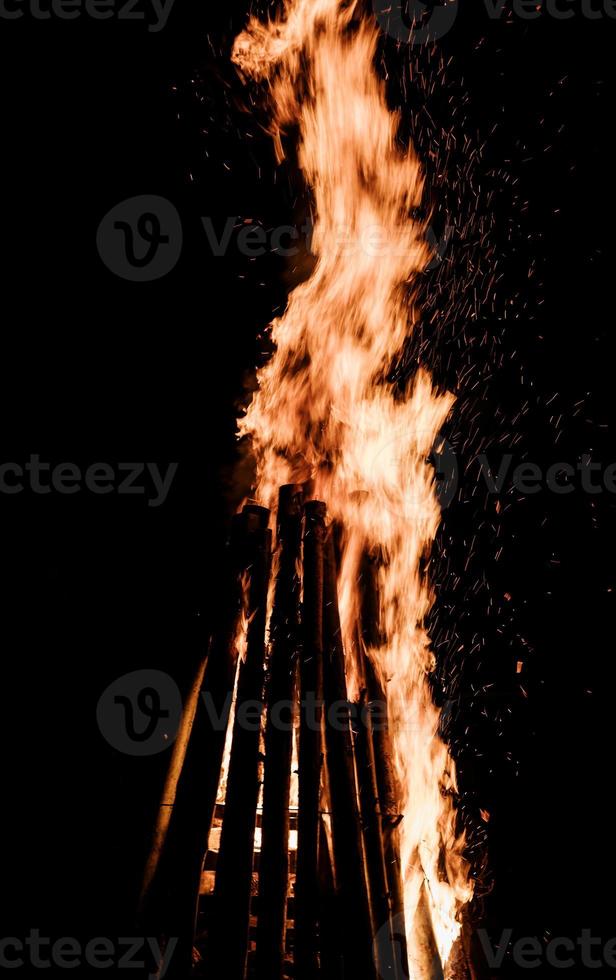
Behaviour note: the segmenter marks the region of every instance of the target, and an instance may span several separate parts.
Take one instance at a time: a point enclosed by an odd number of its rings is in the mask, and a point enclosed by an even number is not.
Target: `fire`
[[[344,547],[338,587],[350,688],[361,684],[351,652],[357,643],[360,562],[363,554],[377,555],[381,638],[367,649],[387,698],[402,814],[401,841],[409,954],[415,977],[425,977],[421,923],[428,913],[444,965],[460,932],[460,911],[473,894],[452,798],[456,788],[455,765],[438,733],[439,717],[428,686],[433,657],[424,624],[434,598],[423,565],[439,526],[440,511],[428,456],[455,399],[436,390],[428,373],[420,369],[403,393],[388,375],[419,317],[412,282],[432,258],[422,223],[412,216],[422,200],[423,174],[413,149],[399,145],[399,116],[388,107],[383,84],[374,67],[378,29],[361,16],[358,3],[333,0],[290,0],[281,19],[263,23],[253,17],[235,44],[233,58],[244,74],[268,84],[272,120],[271,130],[280,160],[285,155],[285,132],[292,124],[298,133],[298,163],[313,194],[315,217],[313,248],[316,260],[312,276],[290,294],[286,312],[270,326],[276,353],[258,375],[258,389],[240,425],[240,434],[249,437],[257,467],[257,497],[274,511],[280,485],[313,479],[317,498],[327,501],[330,516],[344,528]]]
[[[249,578],[245,573],[241,580],[242,607],[238,619],[233,644],[237,652],[238,669],[236,670],[231,704],[227,729],[217,797],[216,802],[224,805],[226,795],[233,736],[237,699],[237,690],[239,678],[239,665],[245,660],[247,651],[248,631],[250,620],[248,613],[248,600]]]

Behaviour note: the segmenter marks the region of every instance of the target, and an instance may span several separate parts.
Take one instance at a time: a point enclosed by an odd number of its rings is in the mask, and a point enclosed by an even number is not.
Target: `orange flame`
[[[374,68],[377,28],[359,17],[357,0],[289,0],[282,19],[263,24],[253,17],[235,44],[233,58],[245,75],[269,83],[273,135],[280,160],[284,155],[284,132],[292,123],[299,131],[298,162],[313,193],[316,216],[313,244],[316,262],[312,276],[291,293],[285,314],[271,324],[276,353],[258,375],[259,386],[240,426],[240,433],[250,438],[257,467],[257,492],[263,503],[275,510],[278,486],[313,478],[316,496],[327,501],[331,516],[345,527],[345,545],[339,583],[341,618],[347,652],[355,644],[359,605],[359,562],[365,552],[380,554],[379,583],[383,641],[367,652],[387,693],[392,738],[403,812],[401,839],[409,952],[418,979],[423,976],[419,907],[426,900],[442,963],[446,964],[460,930],[460,911],[473,895],[452,799],[456,786],[455,766],[438,732],[439,713],[432,701],[428,680],[434,661],[424,623],[434,598],[420,564],[429,552],[441,519],[432,470],[426,459],[455,399],[435,390],[428,373],[420,369],[403,397],[386,375],[418,318],[412,280],[432,259],[422,224],[410,216],[422,200],[422,171],[412,148],[402,148],[397,137],[400,119],[387,105],[384,87]],[[359,685],[348,657],[349,685]]]

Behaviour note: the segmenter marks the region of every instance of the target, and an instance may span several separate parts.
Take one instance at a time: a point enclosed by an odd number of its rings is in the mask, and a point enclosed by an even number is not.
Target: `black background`
[[[96,724],[96,704],[106,685],[130,670],[162,667],[184,688],[207,639],[208,589],[238,489],[229,490],[235,452],[234,420],[245,383],[264,346],[259,335],[284,298],[289,279],[281,259],[213,258],[199,219],[210,214],[220,228],[229,214],[282,221],[294,212],[288,176],[275,184],[264,137],[248,154],[245,132],[258,127],[230,108],[239,87],[228,64],[228,45],[246,19],[244,3],[200,4],[177,0],[164,31],[151,33],[144,22],[35,20],[31,15],[1,23],[3,324],[1,354],[0,461],[26,462],[32,452],[53,463],[179,462],[177,476],[165,504],[153,509],[139,496],[0,494],[3,796],[2,934],[23,936],[32,926],[53,937],[130,934],[136,889],[164,773],[165,755],[143,760],[121,755],[104,742]],[[460,762],[463,809],[475,840],[489,845],[484,914],[492,937],[511,926],[519,936],[578,936],[585,926],[606,941],[616,934],[610,886],[616,871],[612,839],[614,550],[615,498],[609,493],[510,495],[500,509],[473,491],[472,455],[485,444],[496,463],[504,451],[545,465],[590,454],[604,465],[613,462],[612,331],[614,192],[612,139],[615,19],[488,19],[483,6],[463,2],[454,28],[440,45],[453,81],[444,91],[437,72],[426,105],[451,125],[450,93],[484,149],[475,179],[500,189],[489,207],[495,224],[484,266],[500,253],[499,305],[479,299],[467,324],[459,313],[448,337],[439,329],[437,351],[448,355],[444,376],[463,406],[451,438],[469,468],[439,536],[433,633],[452,717],[450,735]],[[105,268],[96,250],[96,227],[112,206],[138,194],[159,194],[175,203],[185,228],[182,258],[169,276],[149,284],[124,281]],[[408,119],[415,97],[411,88],[403,115],[412,130],[422,123]]]

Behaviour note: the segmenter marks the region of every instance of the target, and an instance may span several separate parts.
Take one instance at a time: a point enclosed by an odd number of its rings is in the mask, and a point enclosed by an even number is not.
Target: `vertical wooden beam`
[[[318,872],[319,812],[322,752],[323,623],[323,554],[326,508],[324,502],[310,501],[305,508],[304,548],[303,561],[304,570],[303,623],[304,644],[301,657],[301,687],[299,765],[299,798],[297,870],[295,892],[295,969],[297,980],[316,980],[319,974],[318,940],[319,892]]]
[[[238,659],[237,630],[242,604],[241,575],[246,566],[250,529],[245,514],[234,517],[229,542],[219,580],[212,585],[212,606],[217,612],[191,735],[179,780],[164,848],[156,878],[152,884],[144,918],[153,934],[175,937],[179,940],[168,971],[169,980],[184,980],[192,966],[192,955],[202,869],[215,807]]]
[[[270,633],[271,647],[270,674],[268,686],[261,852],[259,878],[259,903],[256,960],[256,972],[259,980],[281,980],[284,961],[285,934],[289,865],[289,807],[297,670],[300,645],[300,587],[299,566],[301,547],[303,491],[300,485],[289,485],[280,489],[278,517],[278,568]]]
[[[319,866],[320,892],[320,964],[321,980],[341,980],[345,975],[345,968],[343,950],[344,943],[339,927],[340,919],[339,898],[336,893],[331,852],[328,839],[329,833],[325,822],[327,818],[324,814],[320,821]],[[327,800],[331,808],[331,797]]]
[[[146,915],[151,889],[155,881],[165,845],[176,797],[178,784],[184,764],[187,750],[203,684],[205,670],[208,658],[206,654],[199,663],[193,683],[186,699],[181,722],[173,748],[154,828],[151,846],[144,871],[138,906],[138,921],[142,921]]]
[[[381,933],[380,949],[377,953],[387,973],[397,975],[400,980],[408,975],[408,954],[405,935],[404,898],[398,829],[401,819],[398,790],[391,746],[386,695],[369,656],[364,656],[364,674],[366,679],[367,711],[366,717],[370,731],[365,737],[369,743],[363,751],[368,754],[368,765],[374,769],[367,780],[377,798],[379,844],[386,878],[385,883],[391,928],[389,941],[385,932]],[[381,627],[378,591],[378,561],[365,552],[360,567],[361,614],[361,635],[366,648],[378,648],[385,640]],[[381,865],[375,849],[374,859]],[[385,911],[381,905],[381,917]],[[378,889],[383,886],[379,880]],[[380,880],[380,870],[376,876]]]
[[[421,889],[414,921],[413,933],[415,940],[414,955],[416,959],[415,967],[420,977],[425,977],[429,980],[444,980],[445,975],[436,943],[426,890],[425,882]]]
[[[374,934],[376,942],[375,950],[378,960],[379,973],[382,980],[393,980],[392,957],[387,955],[383,956],[382,952],[391,943],[392,937],[388,884],[386,872],[382,826],[379,804],[371,718],[367,695],[364,690],[359,706],[359,715],[357,723],[355,748],[358,778],[360,804],[369,881]]]
[[[400,810],[395,771],[392,756],[386,698],[373,666],[366,656],[366,674],[369,703],[377,716],[377,720],[373,725],[372,736],[380,815],[381,819],[385,866],[391,914],[394,923],[404,923],[404,892],[400,853],[399,826],[403,818]],[[404,962],[403,972],[407,970],[407,956],[404,930],[397,929],[400,952],[398,958]]]
[[[352,738],[337,594],[337,569],[334,538],[335,530],[332,526],[328,533],[325,548],[324,575],[324,697],[326,712],[325,728],[331,807],[331,816],[335,871],[346,974],[358,980],[372,980],[375,975],[372,945],[372,933],[364,851],[358,801]]]
[[[259,756],[264,675],[265,639],[268,588],[271,557],[271,532],[267,527],[270,512],[252,505],[243,511],[251,526],[250,543],[248,619],[246,655],[239,672],[233,739],[229,766],[224,815],[217,869],[208,954],[209,975],[218,980],[243,980],[246,960],[250,912],[254,840],[259,789]]]

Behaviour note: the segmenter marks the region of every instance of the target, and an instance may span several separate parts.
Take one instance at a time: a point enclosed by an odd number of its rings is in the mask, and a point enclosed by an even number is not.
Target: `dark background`
[[[154,509],[140,496],[0,494],[3,796],[2,935],[24,936],[32,926],[53,937],[131,934],[131,913],[167,758],[122,756],[105,742],[96,724],[96,702],[109,683],[131,670],[161,667],[185,687],[207,640],[208,591],[237,491],[228,490],[235,456],[234,418],[251,370],[265,347],[259,335],[299,274],[274,255],[251,261],[232,251],[226,259],[212,257],[199,219],[209,214],[220,230],[227,216],[252,217],[271,225],[296,211],[292,166],[274,179],[267,142],[254,119],[235,108],[241,88],[228,64],[229,42],[245,21],[244,3],[200,4],[177,0],[164,31],[151,33],[144,22],[21,19],[1,22],[3,324],[1,358],[0,462],[25,463],[32,452],[53,463],[179,462],[178,473],[165,504]],[[610,887],[616,869],[612,839],[614,550],[615,498],[611,493],[525,496],[506,488],[499,501],[476,490],[475,454],[485,449],[496,466],[505,451],[540,464],[575,462],[586,452],[605,466],[615,461],[612,330],[614,193],[612,137],[616,20],[488,19],[482,5],[463,4],[455,26],[438,49],[450,63],[445,76],[435,69],[408,87],[402,125],[414,133],[437,201],[437,224],[464,207],[472,234],[454,233],[451,252],[432,278],[441,298],[432,311],[433,354],[460,407],[449,434],[465,472],[438,539],[435,578],[437,600],[432,626],[451,740],[460,764],[461,800],[477,872],[486,841],[489,866],[478,887],[491,936],[510,926],[521,936],[577,936],[586,927],[606,941],[616,934]],[[121,200],[154,193],[173,201],[184,226],[183,256],[169,275],[150,284],[124,281],[104,266],[96,249],[96,230],[103,216]],[[385,55],[403,77],[409,57],[389,46]],[[464,132],[481,151],[468,171]],[[454,292],[454,314],[439,317],[439,306]],[[468,261],[482,267],[479,289],[468,274]],[[452,277],[456,262],[467,263],[464,283]],[[436,158],[458,176],[438,179]],[[489,289],[490,269],[498,269],[498,285]]]

